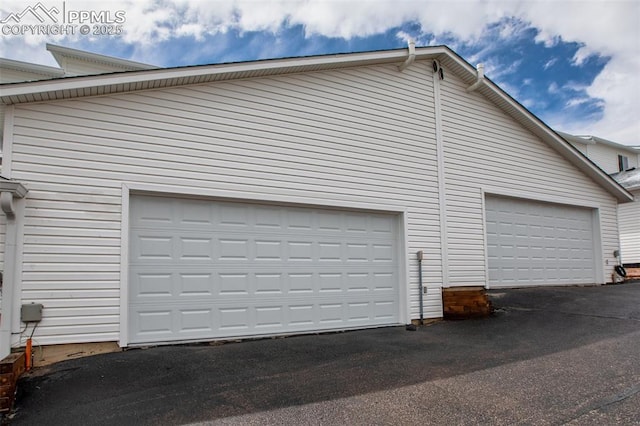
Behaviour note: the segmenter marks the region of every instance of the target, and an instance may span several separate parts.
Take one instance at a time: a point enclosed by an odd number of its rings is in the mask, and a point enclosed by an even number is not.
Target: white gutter
[[[403,71],[415,61],[416,52],[415,51],[415,41],[410,39],[408,43],[409,55],[405,61],[399,66],[398,65],[398,69],[401,73]]]
[[[484,66],[482,63],[477,65],[477,79],[475,83],[474,83],[465,90],[468,92],[472,92],[474,91],[482,85],[484,81]]]

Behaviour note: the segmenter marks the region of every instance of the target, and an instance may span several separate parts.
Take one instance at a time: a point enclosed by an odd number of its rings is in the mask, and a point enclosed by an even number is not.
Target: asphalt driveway
[[[88,425],[165,425],[201,422],[219,424],[640,424],[640,283],[613,286],[527,289],[491,292],[496,315],[482,320],[444,321],[411,332],[402,327],[251,341],[219,345],[171,346],[133,350],[62,362],[24,377],[19,384],[19,394],[11,424]]]

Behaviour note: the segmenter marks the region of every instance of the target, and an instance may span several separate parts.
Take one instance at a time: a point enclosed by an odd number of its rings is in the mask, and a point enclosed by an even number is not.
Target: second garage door
[[[591,209],[512,198],[487,196],[486,201],[486,223],[489,275],[489,284],[490,288],[536,285],[579,284],[591,284],[595,282],[594,236]]]
[[[399,323],[399,289],[397,243],[398,228],[397,216],[388,214],[293,207],[135,195],[130,199],[129,332],[129,341],[133,344],[196,340],[376,326]]]

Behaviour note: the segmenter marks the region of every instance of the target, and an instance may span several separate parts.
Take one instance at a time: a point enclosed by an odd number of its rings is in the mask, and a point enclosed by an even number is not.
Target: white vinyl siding
[[[442,278],[434,103],[430,61],[419,61],[400,74],[394,64],[212,83],[15,106],[12,178],[26,184],[30,192],[25,201],[24,250],[17,255],[22,262],[22,281],[16,284],[23,303],[42,302],[46,308],[36,336],[39,344],[119,340],[120,321],[121,237],[123,185],[152,185],[168,195],[182,193],[237,200],[275,200],[320,206],[390,206],[404,212],[405,252],[399,260],[408,266],[408,282],[399,283],[408,289],[410,316],[418,317],[417,250],[424,250],[425,317],[440,317]],[[487,280],[483,199],[485,193],[525,194],[527,198],[590,206],[598,209],[602,252],[594,255],[603,262],[603,275],[611,276],[614,249],[619,248],[615,198],[478,93],[465,93],[465,84],[446,70],[441,86],[448,241],[449,286],[484,286]]]
[[[483,191],[510,194],[527,194],[526,198],[546,200],[561,200],[566,204],[594,204],[599,206],[603,253],[598,255],[609,261],[604,270],[609,277],[613,266],[613,252],[618,246],[616,211],[617,203],[613,196],[570,164],[549,146],[538,139],[478,93],[467,93],[465,84],[454,75],[445,73],[445,79],[441,81],[445,174],[447,205],[447,225],[449,236],[450,286],[485,285],[485,243],[483,209]]]
[[[3,155],[4,147],[4,125],[5,119],[6,105],[0,105],[0,155]],[[0,165],[0,171],[1,169],[1,163]]]
[[[572,141],[569,141],[569,143],[575,147],[577,149],[583,154],[586,155],[587,153],[587,144],[580,143]]]
[[[618,205],[618,214],[620,233],[620,245],[622,260],[624,264],[629,264],[640,263],[640,190],[636,190],[631,192],[635,198],[634,202],[622,204]]]
[[[419,64],[399,74],[395,65],[380,66],[190,86],[92,98],[16,106],[13,149],[13,178],[28,183],[24,237],[22,301],[44,303],[44,318],[37,331],[39,344],[118,340],[119,325],[121,182],[154,184],[170,187],[219,191],[236,198],[291,197],[320,204],[353,203],[391,205],[406,209],[409,283],[411,317],[418,316],[417,264],[414,252],[425,250],[424,277],[429,290],[425,299],[425,317],[441,316],[441,279],[433,99],[430,81],[424,77],[431,64]]]

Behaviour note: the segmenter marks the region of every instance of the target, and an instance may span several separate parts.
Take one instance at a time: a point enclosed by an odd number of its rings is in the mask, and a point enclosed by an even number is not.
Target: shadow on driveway
[[[629,333],[638,331],[640,316],[640,283],[614,286],[526,289],[490,292],[497,313],[488,319],[449,322],[445,321],[410,332],[402,326],[351,332],[249,341],[238,344],[182,346],[168,346],[113,353],[62,362],[21,379],[13,424],[182,424],[336,399],[441,379],[568,350]]]

